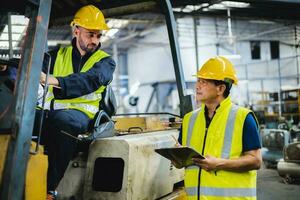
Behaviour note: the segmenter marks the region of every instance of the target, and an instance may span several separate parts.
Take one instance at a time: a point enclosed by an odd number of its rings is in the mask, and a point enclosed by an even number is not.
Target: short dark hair
[[[223,94],[223,97],[226,98],[229,96],[231,87],[232,87],[232,83],[233,81],[229,79],[230,80],[221,81],[223,80],[213,80],[213,82],[216,86],[224,84],[226,88]]]

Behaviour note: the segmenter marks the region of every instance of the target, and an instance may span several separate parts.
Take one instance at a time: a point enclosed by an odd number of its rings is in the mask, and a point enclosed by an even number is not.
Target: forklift
[[[142,199],[185,199],[186,197],[182,184],[184,177],[184,170],[175,168],[170,161],[158,155],[154,150],[158,148],[174,147],[174,137],[177,138],[179,133],[178,126],[163,126],[158,122],[159,126],[149,126],[154,124],[149,114],[141,115],[137,112],[134,117],[127,115],[113,117],[114,129],[107,129],[103,131],[114,131],[115,137],[95,138],[90,145],[86,153],[79,152],[77,156],[70,163],[62,181],[58,187],[59,194],[58,199],[88,200],[99,199],[137,200]],[[42,194],[46,195],[45,171],[36,169],[47,168],[46,156],[44,155],[42,146],[32,143],[32,134],[36,102],[38,94],[39,78],[46,49],[48,26],[55,22],[70,17],[58,12],[59,18],[55,18],[50,14],[58,11],[50,10],[59,7],[63,7],[66,1],[54,0],[27,0],[21,2],[12,0],[1,6],[0,11],[22,14],[29,18],[29,24],[26,31],[26,36],[23,44],[17,79],[14,90],[10,90],[0,78],[0,143],[2,150],[0,154],[0,200],[39,199],[45,199]],[[178,122],[183,116],[194,108],[192,95],[186,95],[186,84],[184,79],[176,29],[176,24],[170,0],[120,0],[96,1],[88,2],[100,7],[106,17],[110,17],[143,12],[160,12],[164,17],[166,23],[180,103],[180,114],[175,121]],[[72,7],[68,11],[74,13],[80,7],[85,5],[86,1],[72,1],[69,5],[77,5]],[[160,118],[167,113],[156,113]]]

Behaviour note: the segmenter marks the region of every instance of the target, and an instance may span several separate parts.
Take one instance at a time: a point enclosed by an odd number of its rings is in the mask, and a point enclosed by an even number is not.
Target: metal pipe
[[[176,22],[170,1],[168,0],[160,0],[159,2],[162,10],[165,16],[167,29],[168,31],[170,45],[172,56],[176,80],[180,103],[180,113],[182,117],[187,113],[191,111],[195,108],[192,96],[190,95],[186,95],[186,85],[184,77],[179,47],[178,37],[176,29]]]
[[[227,8],[227,18],[228,16],[227,22],[228,26],[228,30],[229,44],[233,44],[233,37],[232,30],[231,21],[231,17],[230,8]]]
[[[51,62],[51,57],[49,53],[45,53],[45,57],[49,57],[48,58],[47,62],[48,61],[46,77],[45,85],[44,87],[42,101],[42,108],[41,115],[39,123],[38,138],[35,150],[34,154],[37,154],[39,150],[39,146],[41,141],[42,129],[44,117],[45,109],[44,110],[45,106],[46,96],[48,91],[49,85],[48,81],[49,79],[50,70]]]
[[[199,65],[199,60],[198,45],[198,41],[197,26],[197,21],[196,16],[193,17],[194,27],[194,39],[195,51],[196,67],[196,73],[197,73]]]
[[[295,36],[295,56],[296,60],[297,72],[297,85],[299,85],[299,67],[298,52],[297,37],[297,27],[296,25],[294,29],[295,31],[294,30]]]
[[[8,39],[9,47],[9,58],[13,58],[13,52],[12,37],[12,27],[11,18],[11,14],[9,11],[8,16],[8,37],[9,41]]]
[[[151,94],[147,105],[146,108],[145,112],[147,113],[149,111],[151,103],[153,99],[156,92],[156,90],[157,88],[153,86],[153,89]]]
[[[279,84],[279,92],[278,96],[279,106],[279,117],[283,116],[282,115],[282,91],[281,93],[282,89],[282,83],[281,74],[281,70],[280,59],[278,59],[278,68]]]
[[[300,177],[300,163],[287,162],[283,161],[279,161],[277,165],[277,170],[279,175],[282,176],[288,175],[298,177]]]
[[[218,57],[219,53],[219,46],[220,48],[219,39],[218,28],[217,19],[218,18],[214,17],[214,23],[216,36],[217,42],[215,43],[216,47],[216,54]]]
[[[246,88],[247,94],[246,92],[247,96],[246,94],[248,104],[250,102],[250,98],[249,83],[248,70],[248,66],[246,63],[245,68],[245,77],[247,81],[246,84]],[[252,102],[251,103],[252,105]]]
[[[115,73],[116,87],[116,91],[118,102],[122,102],[120,91],[120,67],[117,65],[119,64],[118,57],[119,59],[118,52],[118,48],[117,43],[113,43],[113,58],[115,62],[117,67],[116,68]]]

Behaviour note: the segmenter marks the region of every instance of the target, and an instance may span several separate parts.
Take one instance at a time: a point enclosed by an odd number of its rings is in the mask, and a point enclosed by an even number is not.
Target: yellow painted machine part
[[[187,195],[184,188],[182,187],[183,188],[178,188],[170,194],[161,199],[162,200],[187,200]]]
[[[1,149],[0,154],[0,186],[2,182],[2,177],[3,171],[5,164],[6,157],[8,144],[10,140],[10,135],[0,135],[0,145]]]
[[[131,129],[130,132],[133,133],[147,132],[152,131],[163,130],[167,129],[165,125],[161,122],[159,118],[154,116],[149,116],[151,117],[116,117],[112,119],[117,122],[115,124],[115,128],[117,131],[124,132],[129,132],[129,129]],[[142,130],[138,129],[141,128]]]
[[[46,154],[45,156],[43,146],[39,146],[39,152],[36,154],[30,154],[29,161],[28,161],[26,177],[25,188],[25,200],[42,200],[46,199],[47,188],[46,188],[48,162]],[[32,142],[30,150],[34,152],[36,143]]]

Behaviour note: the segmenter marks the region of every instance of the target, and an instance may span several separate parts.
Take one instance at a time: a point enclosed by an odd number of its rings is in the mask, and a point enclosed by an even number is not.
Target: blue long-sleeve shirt
[[[116,65],[114,61],[111,57],[107,57],[102,59],[98,62],[94,64],[92,68],[86,72],[80,72],[85,63],[92,54],[93,53],[88,53],[83,56],[81,56],[76,46],[76,41],[77,40],[73,39],[72,44],[73,48],[72,53],[72,59],[73,69],[74,73],[69,75],[65,77],[55,77],[58,79],[61,89],[54,88],[53,92],[56,99],[69,99],[79,97],[93,92],[97,90],[100,86],[104,85],[105,86],[109,84],[113,79],[113,73],[115,69]],[[50,74],[53,74],[53,70],[57,53],[59,49],[54,50],[49,52],[51,57]],[[43,72],[47,73],[47,64],[46,59],[44,59]]]

